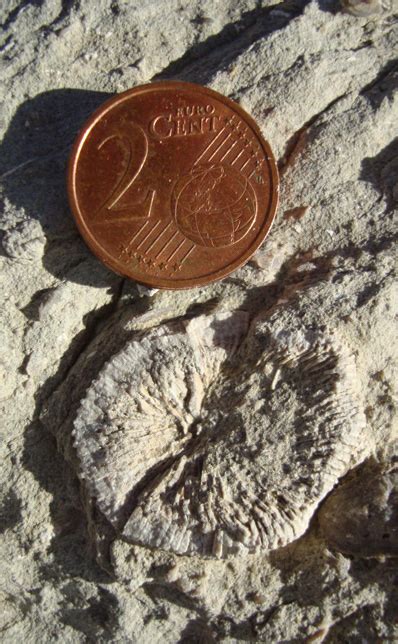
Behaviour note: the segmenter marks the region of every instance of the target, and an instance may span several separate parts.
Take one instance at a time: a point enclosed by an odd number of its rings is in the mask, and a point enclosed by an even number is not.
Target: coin
[[[108,100],[90,118],[78,136],[73,148],[68,168],[68,190],[70,203],[79,229],[87,244],[100,260],[116,272],[150,287],[177,289],[198,286],[223,278],[248,260],[263,241],[274,219],[278,197],[278,172],[272,152],[252,118],[235,102],[208,88],[184,82],[164,81],[136,87]]]

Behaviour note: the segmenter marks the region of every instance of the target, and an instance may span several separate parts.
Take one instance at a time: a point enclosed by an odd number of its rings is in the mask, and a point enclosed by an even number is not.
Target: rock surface
[[[383,556],[398,556],[398,471],[396,466],[385,468],[379,464],[365,464],[346,479],[328,499],[319,514],[319,519],[321,530],[331,547],[348,554],[366,557]]]
[[[286,1],[170,2],[107,0],[79,2],[9,0],[0,6],[3,102],[1,108],[1,283],[2,287],[0,376],[3,424],[0,513],[0,633],[3,642],[87,642],[390,641],[397,637],[396,537],[394,523],[396,508],[394,441],[397,433],[396,262],[396,227],[398,195],[398,16],[393,2]],[[137,523],[116,518],[92,494],[92,478],[101,474],[85,458],[88,413],[95,413],[87,402],[113,366],[134,347],[131,366],[153,337],[158,342],[178,326],[173,342],[186,347],[186,330],[209,320],[226,320],[238,312],[261,337],[264,355],[272,338],[304,336],[326,342],[336,378],[329,397],[336,406],[333,422],[317,410],[308,448],[302,450],[303,493],[300,526],[266,542],[261,529],[250,524],[251,506],[228,476],[235,466],[225,467],[226,509],[234,507],[248,545],[236,552],[215,539],[213,551],[191,547],[182,552],[171,544],[137,536]],[[279,160],[282,202],[270,237],[249,264],[218,284],[179,293],[145,291],[109,272],[89,253],[72,223],[65,192],[65,168],[70,145],[86,117],[109,95],[140,83],[171,77],[206,84],[238,101],[254,116]],[[298,481],[297,431],[307,424],[293,423],[288,409],[308,410],[314,380],[300,383],[298,362],[291,367],[270,361],[260,380],[250,360],[250,340],[244,339],[231,361],[242,355],[233,406],[222,422],[249,435],[236,450],[237,433],[229,449],[222,441],[210,449],[235,459],[244,487],[259,494],[260,475],[249,464],[261,465],[264,454],[269,475],[271,460],[254,428],[265,427],[273,442],[273,482]],[[207,416],[186,425],[187,432],[219,426],[201,397],[199,380],[195,375],[189,412]],[[189,543],[199,543],[197,526],[188,508]],[[231,373],[216,378],[221,395],[230,389]],[[349,385],[349,398],[341,405],[339,385]],[[279,521],[268,505],[270,534]],[[172,431],[184,435],[185,412]],[[117,394],[116,407],[130,402]],[[325,435],[331,448],[325,461]],[[197,433],[195,447],[205,450]]]

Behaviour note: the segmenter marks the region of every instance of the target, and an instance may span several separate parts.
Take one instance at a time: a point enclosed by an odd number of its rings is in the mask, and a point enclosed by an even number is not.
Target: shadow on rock
[[[56,442],[41,425],[39,421],[35,421],[26,429],[23,462],[25,468],[32,472],[42,488],[46,489],[52,496],[50,511],[54,534],[49,551],[48,563],[44,563],[41,568],[42,578],[59,580],[60,576],[66,575],[76,578],[80,578],[97,583],[109,583],[111,579],[93,560],[86,519],[80,496],[80,484],[72,469],[57,451]]]
[[[3,534],[7,530],[16,526],[21,519],[21,501],[12,489],[11,487],[5,494],[0,503],[0,534]]]
[[[151,305],[151,298],[142,298],[130,306],[113,311],[114,304],[108,305],[98,318],[98,311],[79,338],[72,339],[58,366],[57,372],[48,377],[37,391],[35,397],[36,406],[32,423],[25,429],[23,459],[24,467],[30,471],[43,489],[52,495],[50,512],[54,533],[50,548],[54,560],[42,570],[45,577],[59,577],[59,572],[99,583],[108,583],[112,580],[95,561],[96,555],[109,568],[107,557],[108,544],[113,535],[113,530],[101,515],[93,517],[91,505],[87,500],[76,473],[78,464],[72,441],[73,419],[86,390],[97,376],[103,365],[135,332],[124,329],[124,325],[131,315],[145,312]],[[99,546],[97,531],[101,533],[102,542]]]
[[[335,15],[342,11],[342,6],[339,0],[318,0],[318,5],[321,10],[325,12],[330,14]]]
[[[116,598],[109,590],[100,587],[98,597],[92,597],[88,599],[83,596],[76,596],[76,591],[73,585],[68,588],[64,588],[65,599],[66,606],[61,608],[60,613],[61,621],[87,637],[86,641],[90,642],[101,641],[114,641],[114,635],[118,625],[118,603]],[[75,606],[73,608],[67,607],[71,604]]]
[[[191,644],[194,642],[197,644],[212,644],[216,642],[216,637],[209,625],[204,619],[194,619],[189,621],[182,633],[178,642],[178,644]]]
[[[306,0],[286,0],[278,5],[273,5],[269,7],[260,7],[244,12],[241,20],[225,25],[219,33],[212,35],[203,41],[195,44],[185,52],[181,58],[172,62],[158,74],[154,76],[153,80],[177,79],[207,85],[215,72],[225,70],[242,51],[268,35],[283,28],[293,19],[301,14],[307,4]],[[199,20],[204,23],[208,18],[204,17]]]
[[[72,144],[77,134],[90,114],[111,96],[107,93],[69,89],[46,92],[28,100],[19,107],[14,116],[0,146],[0,176],[3,186],[3,195],[10,203],[12,208],[22,211],[17,219],[27,218],[39,222],[47,241],[47,245],[43,260],[45,268],[52,274],[59,278],[77,279],[69,275],[71,269],[92,254],[80,239],[69,208],[66,187],[66,171],[68,158]],[[100,287],[107,283],[107,271],[102,275],[94,275],[88,267],[86,272],[79,272],[77,282],[91,286]]]
[[[361,168],[360,179],[369,183],[386,199],[387,208],[389,211],[398,200],[398,136],[374,157],[368,157],[363,159]]]

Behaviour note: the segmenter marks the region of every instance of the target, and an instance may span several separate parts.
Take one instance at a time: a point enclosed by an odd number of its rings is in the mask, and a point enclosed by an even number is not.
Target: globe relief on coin
[[[137,87],[108,100],[93,114],[78,136],[70,158],[68,176],[69,200],[79,229],[89,247],[106,265],[118,273],[150,287],[178,289],[203,285],[224,277],[248,261],[267,235],[274,218],[278,199],[278,173],[273,153],[252,118],[235,102],[208,88],[184,82],[165,81]]]

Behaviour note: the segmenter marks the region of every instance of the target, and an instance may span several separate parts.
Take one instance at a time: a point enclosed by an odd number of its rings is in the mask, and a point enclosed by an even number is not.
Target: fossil
[[[74,420],[74,439],[83,478],[88,491],[99,509],[127,541],[174,552],[216,557],[273,549],[292,541],[303,533],[320,501],[348,469],[363,439],[365,422],[356,390],[355,362],[351,353],[333,332],[305,329],[300,322],[291,323],[258,318],[249,323],[248,313],[236,311],[205,315],[155,328],[139,339],[130,340],[104,367],[87,391]]]

